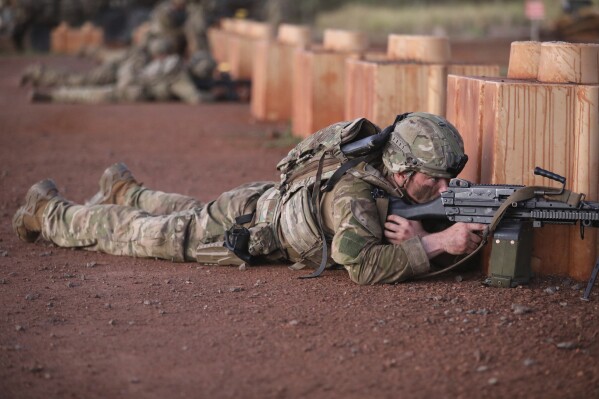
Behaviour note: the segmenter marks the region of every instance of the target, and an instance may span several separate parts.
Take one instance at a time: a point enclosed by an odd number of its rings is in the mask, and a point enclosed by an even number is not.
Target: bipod
[[[599,257],[593,269],[591,276],[589,280],[583,296],[582,299],[588,301],[589,299],[590,294],[593,287],[596,279],[599,272]]]

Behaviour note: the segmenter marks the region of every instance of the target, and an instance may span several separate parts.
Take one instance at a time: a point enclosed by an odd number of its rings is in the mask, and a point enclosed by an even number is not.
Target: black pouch
[[[233,252],[235,255],[249,264],[252,264],[254,260],[254,256],[250,255],[248,250],[249,246],[250,231],[246,228],[238,225],[234,225],[233,227],[225,232],[224,241],[224,247]]]

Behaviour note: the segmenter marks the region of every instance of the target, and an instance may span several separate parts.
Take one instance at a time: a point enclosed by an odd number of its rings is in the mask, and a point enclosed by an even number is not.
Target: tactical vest
[[[261,195],[256,204],[255,214],[238,216],[236,225],[225,234],[225,246],[243,261],[252,263],[254,259],[286,259],[296,263],[291,268],[300,269],[308,265],[318,266],[317,270],[305,277],[316,277],[329,265],[333,264],[329,251],[322,218],[321,207],[322,194],[332,189],[336,183],[346,172],[388,192],[395,190],[377,170],[367,165],[372,160],[379,159],[382,148],[388,137],[389,131],[382,131],[375,125],[363,117],[352,121],[336,123],[315,133],[298,144],[276,165],[281,174],[281,181],[279,185],[271,188]],[[356,167],[365,162],[361,167]]]
[[[307,264],[317,265],[318,269],[313,273],[305,277],[317,277],[325,267],[333,263],[328,252],[327,240],[322,219],[321,202],[323,193],[331,190],[344,173],[361,163],[380,158],[380,151],[387,139],[389,131],[383,132],[371,122],[363,117],[352,121],[333,124],[315,133],[301,142],[294,148],[277,164],[277,168],[281,173],[279,211],[275,218],[276,223],[275,228],[287,259],[296,262],[292,268],[297,269],[303,268]],[[369,173],[353,173],[378,186],[390,187],[382,178],[368,178]]]

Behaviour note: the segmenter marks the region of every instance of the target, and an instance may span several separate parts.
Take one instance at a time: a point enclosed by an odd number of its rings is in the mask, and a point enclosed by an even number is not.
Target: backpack
[[[323,192],[330,191],[343,175],[350,169],[363,162],[369,162],[379,158],[383,147],[392,131],[393,125],[383,131],[377,126],[365,118],[360,118],[352,121],[340,122],[329,126],[313,134],[299,143],[276,165],[281,174],[280,190],[282,195],[288,193],[292,194],[298,186],[305,187],[311,187],[310,207],[314,215],[322,245],[322,256],[320,264],[312,274],[299,278],[311,278],[319,276],[327,265],[328,251],[320,207],[320,200]]]
[[[368,158],[373,158],[379,154],[389,135],[389,130],[381,132],[380,128],[365,118],[361,118],[351,121],[340,122],[329,126],[313,134],[302,141],[289,151],[288,155],[277,164],[277,168],[281,173],[280,189],[282,193],[286,192],[290,187],[296,184],[309,185],[313,184],[317,181],[328,180],[337,173],[339,179],[344,172]],[[324,187],[325,192],[331,189],[337,181],[333,181]],[[319,187],[313,191],[320,191]]]

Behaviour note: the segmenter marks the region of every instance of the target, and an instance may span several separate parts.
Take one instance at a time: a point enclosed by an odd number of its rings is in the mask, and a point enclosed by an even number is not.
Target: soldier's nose
[[[441,193],[448,190],[448,184],[449,180],[447,179],[440,179],[438,183],[438,192]]]

